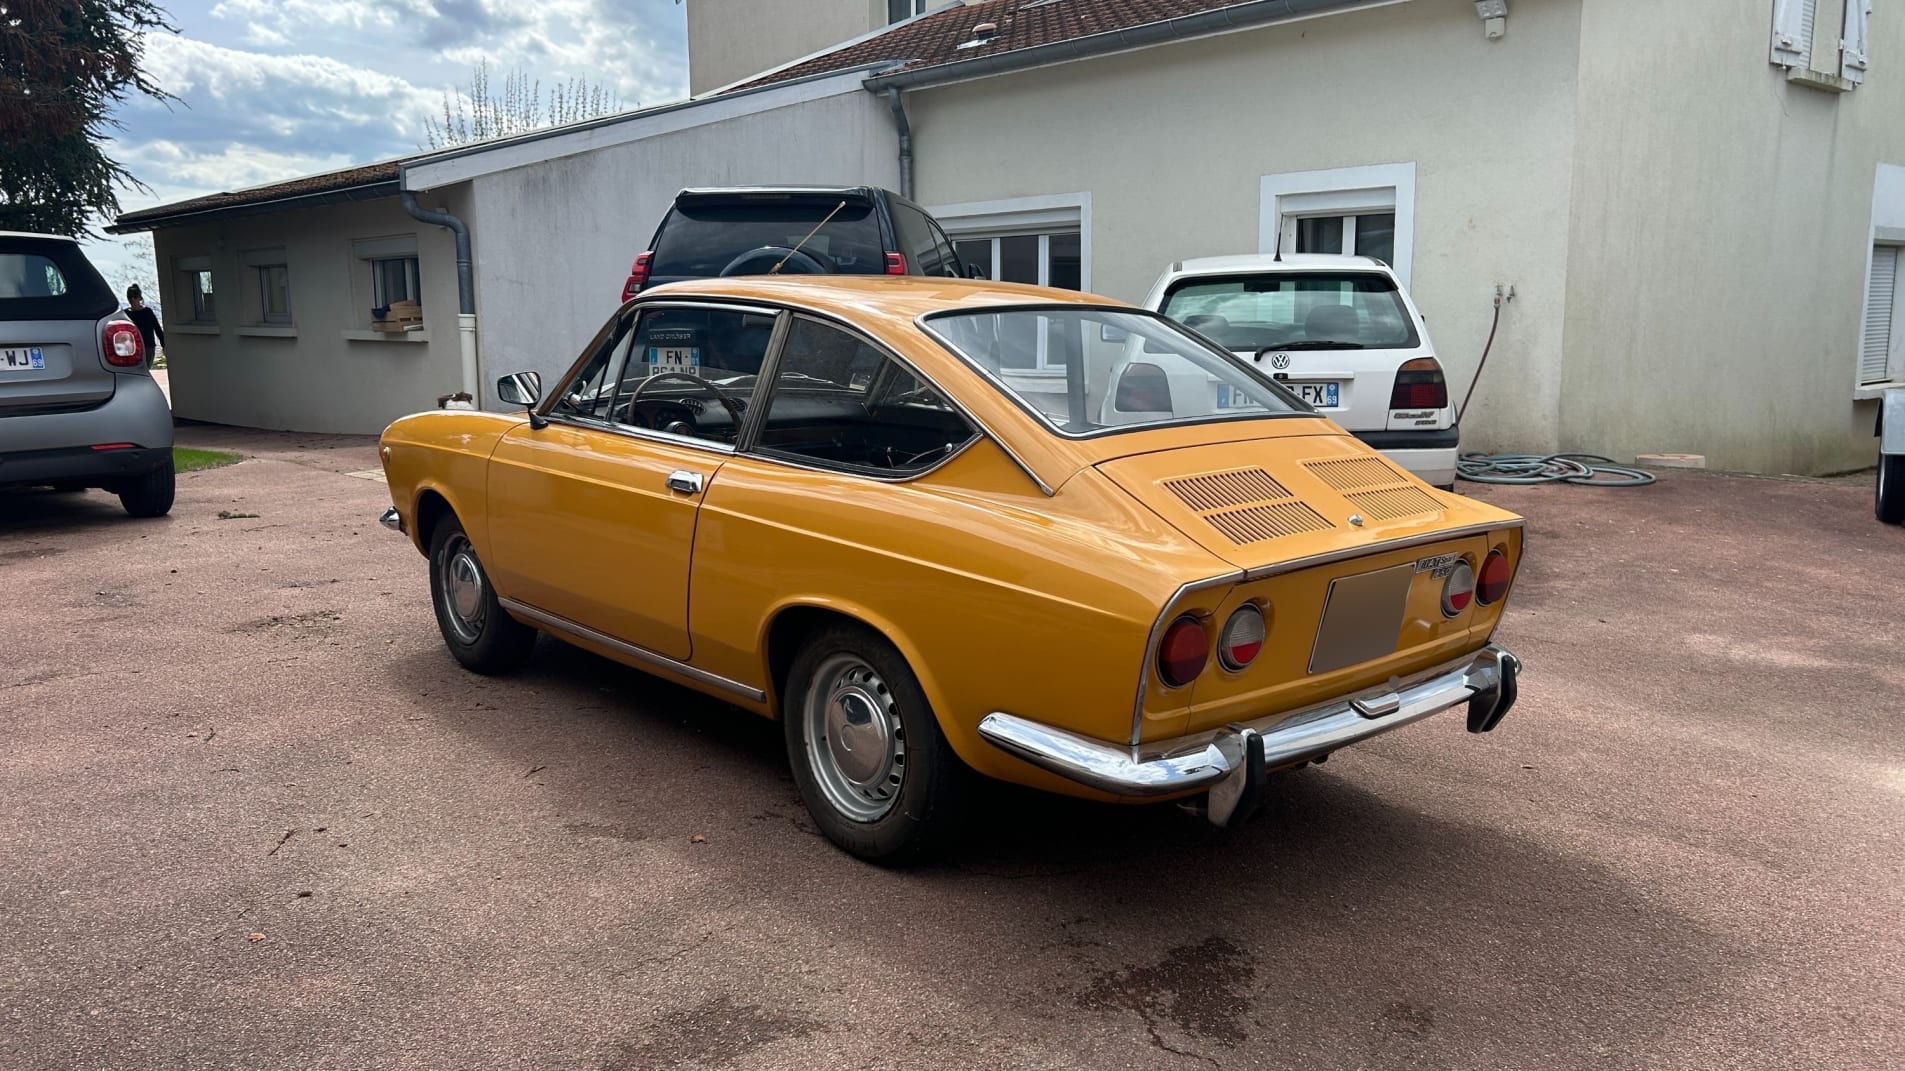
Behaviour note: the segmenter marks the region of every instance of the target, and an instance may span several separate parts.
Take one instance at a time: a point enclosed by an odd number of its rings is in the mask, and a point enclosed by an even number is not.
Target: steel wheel
[[[466,644],[474,644],[481,638],[487,615],[488,602],[485,578],[469,540],[460,530],[450,536],[438,559],[439,597],[445,620],[458,640]]]
[[[862,824],[878,821],[894,808],[905,780],[906,740],[896,697],[877,671],[866,661],[854,654],[838,653],[826,658],[815,670],[805,696],[805,752],[817,783],[829,803],[843,816]]]

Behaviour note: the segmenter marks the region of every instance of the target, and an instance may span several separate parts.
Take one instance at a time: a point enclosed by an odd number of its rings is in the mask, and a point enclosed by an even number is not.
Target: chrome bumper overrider
[[[403,528],[400,513],[393,507],[385,510],[379,517],[379,523],[390,530],[402,532]]]
[[[1502,647],[1492,644],[1473,655],[1402,680],[1399,687],[1368,690],[1298,711],[1281,713],[1212,731],[1129,747],[1095,739],[1006,713],[989,713],[978,726],[980,734],[991,743],[1027,761],[1085,785],[1120,796],[1141,797],[1211,789],[1211,821],[1225,825],[1266,771],[1303,762],[1462,704],[1469,704],[1468,728],[1472,733],[1492,730],[1515,702],[1520,661]]]

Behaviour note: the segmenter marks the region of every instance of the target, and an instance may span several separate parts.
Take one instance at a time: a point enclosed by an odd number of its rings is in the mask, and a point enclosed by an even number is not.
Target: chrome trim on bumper
[[[379,523],[384,527],[393,531],[404,532],[401,516],[396,508],[392,507],[386,509],[379,517]]]
[[[1220,729],[1131,747],[1112,744],[1000,711],[987,715],[977,729],[992,744],[1027,761],[1085,785],[1120,796],[1137,797],[1157,796],[1210,787],[1240,769],[1252,734],[1262,741],[1265,768],[1275,768],[1315,758],[1478,698],[1493,704],[1482,720],[1492,729],[1515,698],[1512,682],[1520,667],[1519,659],[1493,643],[1475,654],[1406,679],[1400,688],[1367,690],[1297,711],[1280,713]]]

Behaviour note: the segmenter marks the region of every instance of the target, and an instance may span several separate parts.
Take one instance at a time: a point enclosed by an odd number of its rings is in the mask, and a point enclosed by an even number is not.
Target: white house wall
[[[694,186],[786,183],[897,186],[897,140],[888,106],[856,86],[843,93],[475,178],[469,181],[485,400],[494,407],[494,378],[513,371],[536,370],[551,389],[615,308],[634,256],[645,249],[679,189]]]
[[[743,80],[747,77],[857,37],[886,24],[887,0],[687,0],[686,9],[690,93],[697,94]]]
[[[165,308],[170,389],[175,413],[184,418],[249,427],[331,433],[377,433],[399,415],[435,407],[437,397],[461,389],[461,376],[456,326],[457,292],[453,243],[447,231],[412,219],[394,197],[155,231],[155,251]],[[353,240],[415,234],[427,343],[347,339],[346,332],[366,333],[370,313],[352,283]],[[288,327],[246,325],[257,318],[245,305],[243,251],[282,246],[288,271],[292,322]],[[219,322],[212,326],[187,322],[193,303],[171,270],[178,259],[204,256],[211,259]],[[425,196],[424,203],[442,208],[442,198]]]
[[[1085,191],[1092,198],[1091,289],[1123,300],[1140,300],[1167,263],[1195,256],[1258,252],[1265,176],[1381,165],[1414,165],[1415,202],[1411,287],[1457,395],[1469,384],[1488,333],[1495,284],[1516,287],[1464,432],[1464,446],[1542,449],[1555,445],[1565,292],[1579,10],[1571,0],[1513,4],[1506,38],[1488,42],[1470,0],[1415,1],[910,93],[907,99],[916,139],[918,200],[937,205]]]

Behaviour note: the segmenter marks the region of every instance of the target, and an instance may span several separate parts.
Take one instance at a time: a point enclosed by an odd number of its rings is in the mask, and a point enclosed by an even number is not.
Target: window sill
[[[167,325],[166,330],[170,333],[185,335],[219,335],[222,329],[216,323],[201,323],[183,322]]]
[[[1905,380],[1895,380],[1887,382],[1864,385],[1855,388],[1854,397],[1855,401],[1879,400],[1889,390],[1905,389]]]
[[[236,330],[236,335],[248,337],[284,338],[298,338],[298,332],[295,326],[259,324],[257,325],[241,325]]]
[[[346,330],[340,333],[345,341],[364,342],[410,343],[428,343],[430,339],[429,331],[425,330],[402,332],[386,332],[371,330]]]
[[[1853,91],[1858,84],[1837,75],[1813,70],[1805,67],[1792,67],[1787,70],[1786,77],[1788,82],[1828,93],[1847,93]]]

